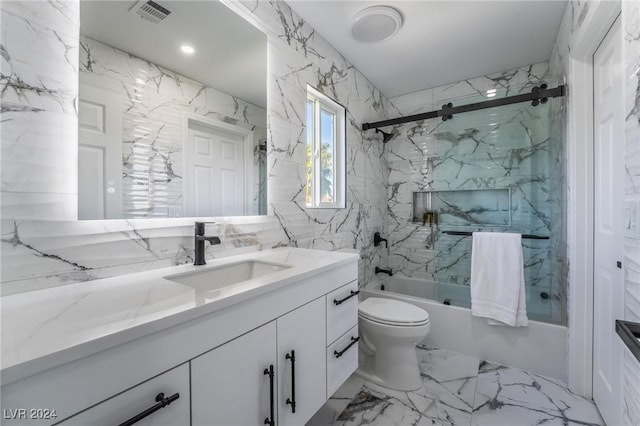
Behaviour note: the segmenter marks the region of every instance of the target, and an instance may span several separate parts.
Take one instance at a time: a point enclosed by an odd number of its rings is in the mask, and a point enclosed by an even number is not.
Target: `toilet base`
[[[413,356],[404,351],[402,356],[394,357],[395,362],[388,364],[388,359],[378,359],[376,355],[373,356],[367,355],[360,350],[359,362],[359,366],[355,373],[359,377],[383,387],[399,391],[414,391],[418,389],[422,386],[422,381],[418,365],[417,354],[414,348]],[[383,377],[377,374],[378,371],[384,373]],[[376,363],[380,364],[377,368]]]

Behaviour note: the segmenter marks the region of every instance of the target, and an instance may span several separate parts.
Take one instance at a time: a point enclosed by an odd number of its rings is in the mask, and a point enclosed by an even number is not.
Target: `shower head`
[[[393,138],[394,135],[392,133],[388,133],[383,131],[378,128],[376,128],[376,133],[381,133],[383,136],[383,143],[386,143]]]

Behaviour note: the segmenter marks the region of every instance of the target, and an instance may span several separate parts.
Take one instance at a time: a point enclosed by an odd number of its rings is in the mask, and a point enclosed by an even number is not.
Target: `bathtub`
[[[383,297],[407,302],[422,308],[429,313],[431,324],[431,331],[424,340],[424,344],[449,350],[480,359],[490,361],[536,373],[567,382],[567,342],[568,336],[567,327],[530,320],[528,327],[515,328],[504,326],[492,326],[487,324],[486,320],[472,316],[470,309],[448,305],[428,299],[434,296],[434,284],[427,281],[412,278],[390,277],[382,281],[368,285],[361,289],[361,300],[371,297]]]

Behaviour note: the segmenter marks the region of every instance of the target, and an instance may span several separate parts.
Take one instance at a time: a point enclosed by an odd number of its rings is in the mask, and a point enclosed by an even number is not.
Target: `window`
[[[307,86],[306,118],[307,128],[307,156],[306,165],[307,171],[306,204],[308,208],[345,208],[345,159],[346,143],[345,130],[346,112],[344,107],[311,87]]]

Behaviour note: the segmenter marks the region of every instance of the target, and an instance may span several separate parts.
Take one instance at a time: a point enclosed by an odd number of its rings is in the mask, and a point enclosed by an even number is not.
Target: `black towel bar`
[[[465,236],[472,236],[472,232],[466,231],[441,231],[442,233],[450,235]],[[550,238],[546,236],[541,236],[529,234],[522,234],[522,239],[527,239],[548,240]]]

